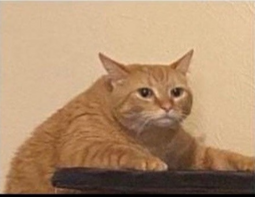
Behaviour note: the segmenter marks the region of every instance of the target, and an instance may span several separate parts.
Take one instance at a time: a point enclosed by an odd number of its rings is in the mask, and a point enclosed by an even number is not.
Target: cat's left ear
[[[188,52],[178,60],[172,64],[171,63],[171,68],[173,68],[177,70],[186,75],[186,74],[188,71],[189,66],[194,52],[193,48],[192,50],[191,50]]]
[[[101,53],[99,53],[99,57],[104,67],[108,73],[111,81],[111,84],[114,85],[126,78],[128,75],[129,74],[127,69],[124,65],[113,60]]]

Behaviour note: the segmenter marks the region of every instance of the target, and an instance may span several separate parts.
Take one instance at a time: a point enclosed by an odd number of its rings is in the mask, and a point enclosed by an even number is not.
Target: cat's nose
[[[160,106],[164,111],[169,112],[172,108],[172,104],[168,102],[164,102],[166,103],[162,103]]]

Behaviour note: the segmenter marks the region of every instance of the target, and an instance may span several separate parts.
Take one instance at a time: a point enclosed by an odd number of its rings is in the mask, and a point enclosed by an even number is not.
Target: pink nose
[[[172,107],[171,103],[167,102],[163,103],[160,105],[161,108],[167,112],[169,112],[172,108]]]

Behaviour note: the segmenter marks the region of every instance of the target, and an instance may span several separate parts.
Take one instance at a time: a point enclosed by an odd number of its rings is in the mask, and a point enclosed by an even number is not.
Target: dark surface
[[[255,174],[250,172],[234,172],[212,171],[176,171],[154,172],[128,171],[118,171],[98,169],[82,168],[64,168],[57,170],[52,178],[52,184],[57,188],[69,189],[74,192],[75,191],[85,193],[164,193],[247,193],[255,193]]]

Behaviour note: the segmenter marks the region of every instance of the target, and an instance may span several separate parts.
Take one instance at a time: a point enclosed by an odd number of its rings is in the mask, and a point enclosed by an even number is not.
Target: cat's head
[[[100,59],[108,74],[111,91],[110,96],[112,112],[116,119],[126,127],[136,131],[141,131],[146,125],[153,125],[159,127],[171,127],[177,125],[190,114],[192,105],[192,94],[187,82],[186,75],[193,54],[193,50],[191,50],[180,59],[168,65],[148,65],[136,64],[126,65],[119,63],[100,53],[99,55]]]

